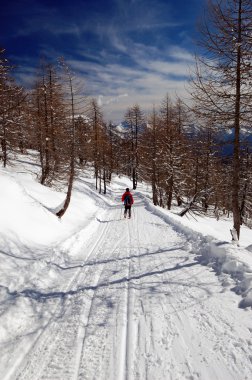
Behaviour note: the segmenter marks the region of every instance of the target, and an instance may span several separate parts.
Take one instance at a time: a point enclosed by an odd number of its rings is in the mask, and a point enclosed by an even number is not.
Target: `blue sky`
[[[7,55],[18,67],[17,77],[19,82],[30,84],[41,56],[45,56],[50,61],[55,61],[58,57],[63,56],[77,76],[84,84],[84,92],[89,96],[96,97],[101,105],[106,121],[120,122],[128,107],[138,103],[144,111],[150,110],[154,104],[158,105],[168,92],[172,98],[174,95],[184,96],[188,69],[193,63],[193,54],[195,50],[194,40],[196,36],[196,22],[202,13],[205,0],[60,0],[42,1],[34,0],[10,0],[1,6],[2,18],[0,27],[1,45],[6,49]]]

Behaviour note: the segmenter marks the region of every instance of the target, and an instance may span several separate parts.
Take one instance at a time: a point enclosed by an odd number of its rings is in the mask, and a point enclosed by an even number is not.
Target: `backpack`
[[[126,195],[124,201],[124,205],[126,206],[130,206],[131,204],[131,202],[130,195]]]

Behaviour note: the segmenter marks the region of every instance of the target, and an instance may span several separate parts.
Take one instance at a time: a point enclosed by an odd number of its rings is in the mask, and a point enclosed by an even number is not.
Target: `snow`
[[[91,173],[87,170],[76,180],[70,207],[60,221],[54,214],[64,200],[65,194],[39,184],[36,177],[39,168],[36,164],[36,155],[31,156],[22,156],[9,168],[0,170],[0,372],[2,380],[74,379],[119,380],[123,379],[198,380],[243,380],[252,378],[252,256],[252,233],[247,227],[242,226],[240,246],[232,244],[230,232],[233,222],[229,219],[214,220],[206,217],[178,217],[175,209],[171,212],[152,205],[150,198],[150,187],[141,183],[136,191],[132,191],[135,200],[132,220],[122,218],[121,196],[126,187],[131,187],[131,180],[114,176],[106,195],[97,194]]]

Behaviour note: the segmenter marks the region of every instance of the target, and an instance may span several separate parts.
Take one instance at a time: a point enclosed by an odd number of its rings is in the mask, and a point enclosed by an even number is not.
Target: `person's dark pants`
[[[127,211],[130,219],[131,217],[131,206],[129,205],[125,205],[124,216],[126,219],[127,213]]]

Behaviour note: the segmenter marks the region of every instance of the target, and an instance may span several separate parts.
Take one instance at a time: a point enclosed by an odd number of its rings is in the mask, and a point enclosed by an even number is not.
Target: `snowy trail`
[[[67,285],[60,292],[47,300],[49,307],[54,307],[54,312],[34,341],[28,351],[16,361],[16,366],[6,374],[4,380],[38,380],[42,379],[53,380],[111,380],[155,379],[166,380],[200,379],[205,380],[239,380],[252,379],[252,341],[251,337],[252,325],[244,318],[246,311],[237,308],[237,297],[234,293],[227,298],[218,278],[210,268],[200,265],[194,258],[194,242],[177,232],[160,218],[146,209],[143,201],[137,195],[132,220],[120,219],[120,208],[109,208],[100,224],[95,242],[83,246],[87,259],[78,268],[70,270],[66,276]]]

